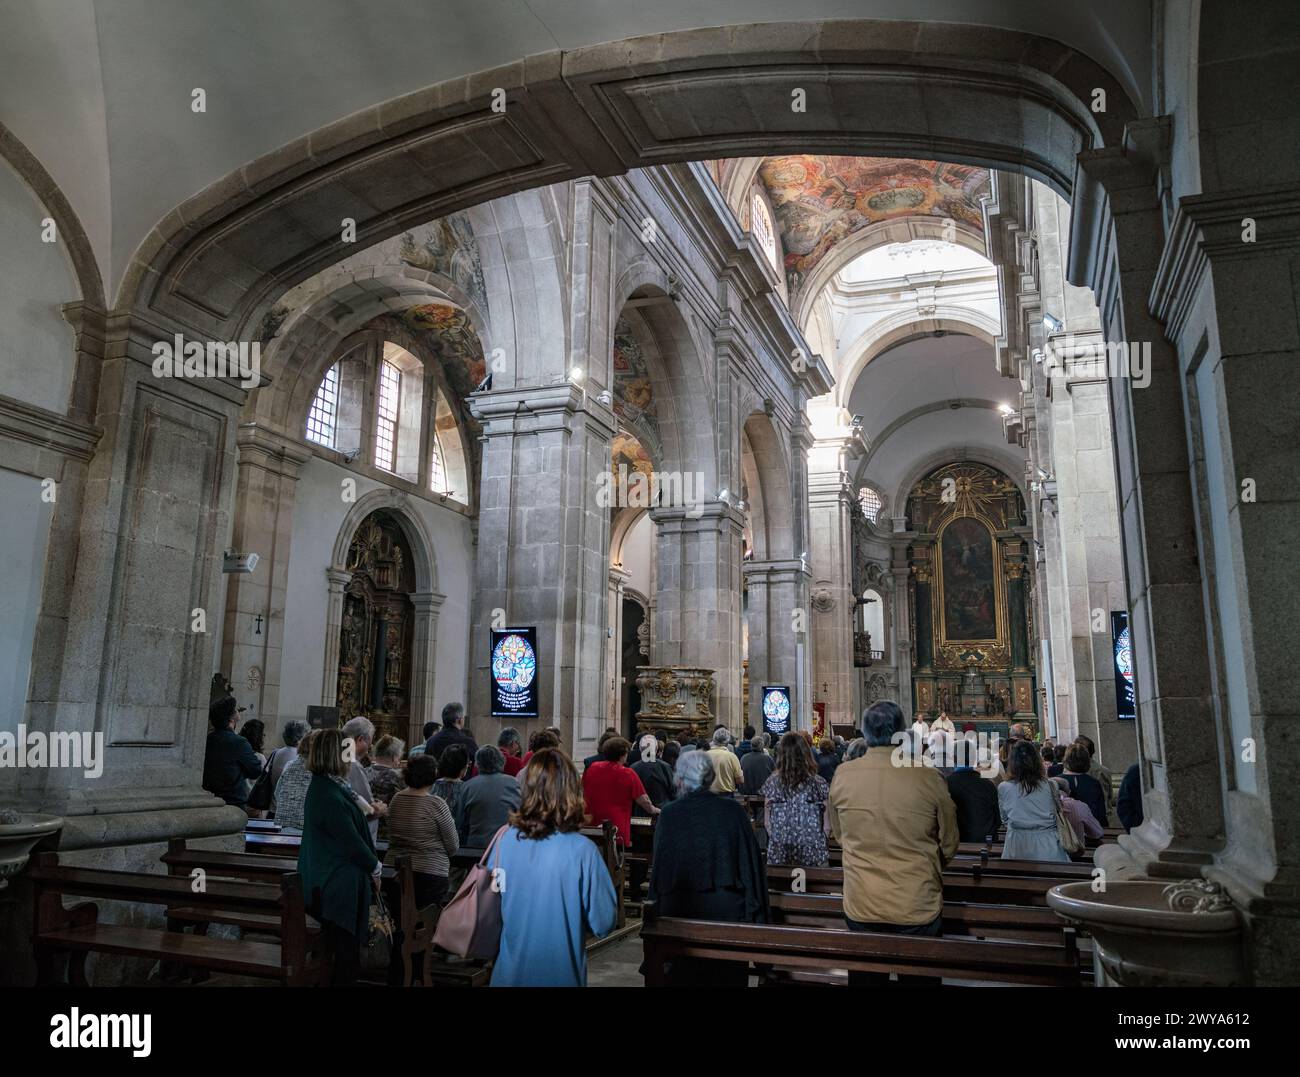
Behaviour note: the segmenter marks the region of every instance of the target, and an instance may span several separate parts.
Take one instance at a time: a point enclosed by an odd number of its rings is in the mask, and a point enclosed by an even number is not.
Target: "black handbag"
[[[376,893],[371,904],[368,917],[368,929],[367,936],[362,942],[360,957],[361,968],[370,971],[379,971],[386,970],[391,962],[395,924],[381,893]]]
[[[273,762],[276,752],[272,752],[258,778],[251,788],[247,801],[247,806],[252,809],[264,811],[269,809],[273,800],[274,788],[272,781]]]

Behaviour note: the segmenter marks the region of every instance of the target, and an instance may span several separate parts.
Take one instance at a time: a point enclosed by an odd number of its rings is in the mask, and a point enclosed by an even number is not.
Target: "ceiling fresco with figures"
[[[455,213],[407,232],[401,237],[399,255],[401,261],[416,268],[438,273],[451,279],[484,313],[488,309],[486,290],[478,247],[468,217],[463,213]]]
[[[438,358],[451,388],[463,402],[486,377],[486,361],[478,338],[466,314],[458,308],[443,304],[420,304],[406,309],[401,315],[401,319],[407,328],[425,342]]]
[[[917,215],[947,218],[982,231],[981,199],[991,193],[989,172],[984,168],[934,161],[819,155],[795,155],[764,159],[758,174],[774,206],[785,252],[785,270],[791,295],[795,295],[810,273],[832,248],[873,223]]]
[[[398,263],[445,277],[458,287],[486,319],[488,312],[488,303],[479,251],[468,216],[462,212],[417,226],[403,234],[360,251],[318,273],[285,292],[264,316],[258,337],[264,347],[277,336],[290,315],[358,279],[386,274]]]
[[[648,468],[654,460],[662,458],[662,443],[658,424],[657,407],[645,351],[629,315],[626,311],[619,318],[615,327],[613,350],[614,388],[614,409],[623,433],[632,434],[628,440],[639,450],[628,459],[645,462]],[[612,465],[617,472],[618,462],[615,458]]]

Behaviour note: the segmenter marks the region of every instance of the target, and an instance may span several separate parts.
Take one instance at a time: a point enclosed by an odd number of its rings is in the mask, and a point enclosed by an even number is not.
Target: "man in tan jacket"
[[[959,841],[955,810],[945,782],[936,770],[908,752],[906,744],[896,752],[893,738],[903,731],[904,716],[896,703],[884,701],[871,706],[863,715],[862,730],[868,749],[863,757],[840,764],[831,783],[828,808],[831,830],[843,848],[844,914],[850,930],[936,936],[942,933],[942,868],[955,854]],[[882,974],[850,974],[850,985],[878,983],[888,978]],[[899,982],[923,981],[927,978],[907,977]]]

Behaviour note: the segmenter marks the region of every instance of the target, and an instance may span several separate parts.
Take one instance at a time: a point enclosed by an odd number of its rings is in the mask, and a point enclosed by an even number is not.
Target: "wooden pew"
[[[490,980],[490,965],[484,962],[450,961],[434,948],[433,939],[441,909],[439,905],[431,905],[422,910],[416,907],[414,877],[408,858],[399,854],[395,867],[395,881],[399,896],[398,907],[394,910],[402,927],[403,939],[400,952],[403,968],[403,986],[441,986],[486,987]],[[422,954],[421,975],[417,978],[413,975],[414,957]]]
[[[1078,931],[1049,909],[944,901],[942,915],[944,936],[1027,941],[1061,946],[1078,960]],[[772,922],[792,926],[807,926],[847,931],[841,895],[816,894],[770,893],[769,897]],[[1090,968],[1080,970],[1090,975]]]
[[[937,977],[970,981],[1077,987],[1081,982],[1078,964],[1061,945],[957,938],[937,938],[778,925],[740,924],[658,917],[653,901],[643,906],[644,973],[646,986],[663,986],[666,982],[664,963],[685,958],[747,963],[765,980],[791,982],[809,975],[822,982],[843,970]]]
[[[90,953],[108,953],[155,960],[198,969],[275,980],[286,986],[303,986],[316,982],[321,974],[320,955],[309,941],[300,879],[296,872],[282,875],[277,884],[213,881],[197,892],[187,877],[110,871],[59,865],[58,853],[38,853],[27,873],[36,893],[33,940],[38,962],[38,983],[52,983],[54,961],[65,952],[69,958],[69,978],[74,986],[88,986],[84,963]],[[261,917],[278,922],[279,943],[224,940],[173,930],[98,923],[98,907],[89,901],[65,910],[62,902],[65,895],[170,907],[185,906],[207,910],[211,921],[224,912]]]
[[[431,949],[432,935],[437,919],[436,912],[430,917],[426,940],[420,918],[416,916],[413,876],[407,864],[405,879],[401,873],[406,857],[399,857],[396,866],[385,866],[382,877],[395,888],[399,896],[398,907],[391,909],[403,924],[416,923],[415,946],[425,946],[426,956],[422,986],[486,986],[490,969],[485,964],[450,961]],[[162,860],[172,874],[188,876],[196,867],[213,876],[270,882],[297,870],[296,858],[244,853],[234,853],[188,848],[183,840],[173,839]],[[179,906],[168,910],[168,918],[177,922],[194,924],[199,931],[209,923],[232,924],[248,931],[276,933],[279,926],[269,918],[246,913]],[[464,849],[451,859],[465,867],[474,865],[482,857],[482,849]],[[410,957],[418,951],[408,939],[404,939],[402,956],[408,986],[411,982]],[[320,930],[313,919],[308,917],[308,933]]]
[[[585,825],[580,832],[593,841],[601,852],[602,859],[610,873],[618,900],[616,930],[624,927],[626,922],[626,912],[624,898],[626,878],[626,866],[622,850],[617,841],[616,828],[612,822],[606,820],[598,827]]]
[[[1065,881],[1078,881],[1060,877],[1040,877],[1004,876],[945,870],[942,876],[944,900],[984,904],[1047,907],[1046,894],[1051,887]],[[767,865],[769,891],[792,892],[796,870],[802,872],[801,880],[807,894],[843,894],[843,874],[840,868],[810,868],[798,869],[776,865]]]

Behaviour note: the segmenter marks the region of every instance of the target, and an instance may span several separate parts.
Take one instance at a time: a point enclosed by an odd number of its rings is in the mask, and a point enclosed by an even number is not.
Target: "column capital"
[[[655,507],[650,509],[651,520],[658,526],[680,531],[717,531],[720,525],[728,524],[743,532],[744,514],[730,504],[714,501],[693,508],[681,507]]]
[[[422,593],[414,593],[409,596],[415,611],[419,613],[437,612],[446,600],[446,595],[435,592],[424,592]]]
[[[761,579],[765,582],[797,582],[801,579],[811,579],[811,572],[806,562],[800,558],[788,559],[752,560],[743,563],[742,572],[746,579],[747,583]],[[789,578],[784,580],[780,577]]]
[[[341,591],[351,579],[352,573],[344,569],[336,567],[329,567],[325,571],[331,590]]]
[[[1110,239],[1109,224],[1114,218],[1137,212],[1157,212],[1160,204],[1159,175],[1167,166],[1172,128],[1171,118],[1163,116],[1128,123],[1121,144],[1082,152],[1078,156],[1068,249],[1069,255],[1066,277],[1070,284],[1089,286],[1097,295],[1102,293],[1101,281]]]
[[[1193,308],[1202,277],[1211,262],[1256,258],[1264,252],[1293,250],[1300,245],[1300,190],[1294,184],[1234,191],[1225,195],[1197,195],[1180,198],[1148,297],[1152,314],[1165,324],[1172,340],[1178,338]],[[1243,239],[1243,222],[1248,218],[1255,223],[1255,237],[1250,243]]]
[[[302,465],[312,458],[312,450],[302,441],[255,423],[246,423],[239,426],[236,432],[237,459],[240,467],[255,467],[295,480],[299,477]]]
[[[484,427],[484,437],[491,437],[569,428],[581,416],[594,427],[597,434],[606,438],[612,437],[617,425],[612,406],[602,403],[599,397],[590,395],[583,386],[566,379],[545,385],[520,386],[472,395],[469,402],[471,412]]]

